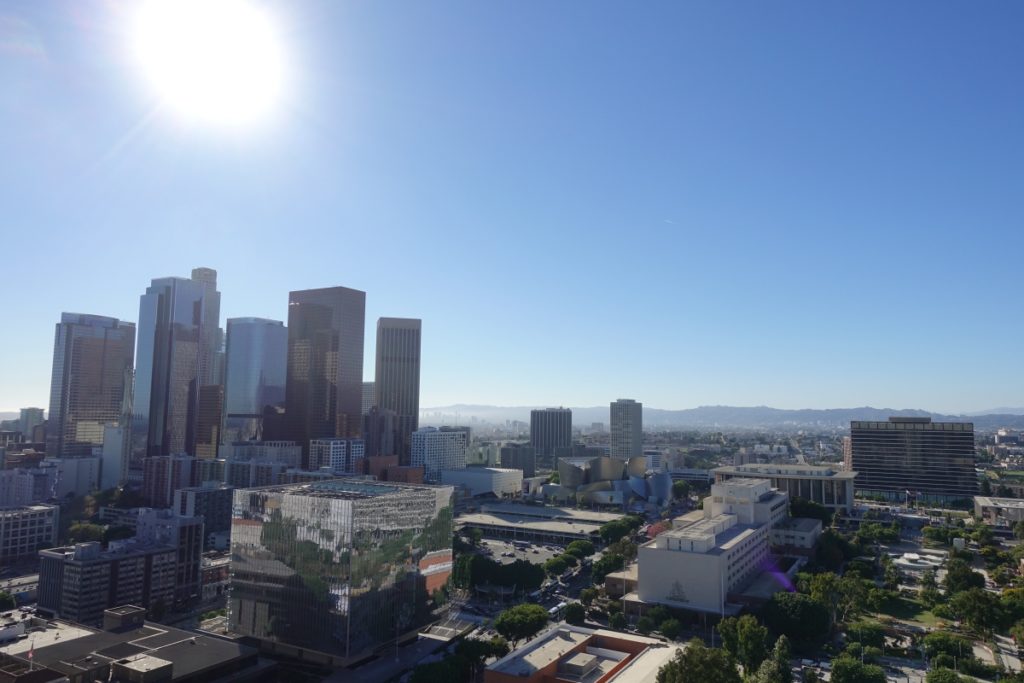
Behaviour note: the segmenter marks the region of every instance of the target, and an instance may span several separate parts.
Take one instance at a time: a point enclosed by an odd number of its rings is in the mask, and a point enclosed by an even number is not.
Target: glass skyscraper
[[[363,357],[365,314],[365,292],[343,287],[293,291],[289,297],[286,405],[287,438],[298,442],[303,448],[304,465],[308,463],[309,440],[328,437],[357,437],[361,434]]]
[[[417,319],[395,318],[379,318],[377,327],[376,354],[375,403],[381,411],[393,411],[397,417],[395,447],[402,464],[409,464],[411,454],[411,434],[418,429],[420,382],[421,336],[421,321]]]
[[[229,627],[232,632],[331,654],[343,661],[356,659],[430,621],[452,570],[452,487],[430,487],[341,479],[315,483],[240,490],[234,492],[231,541],[231,581],[228,601]]]
[[[184,278],[171,277],[154,279],[141,298],[137,335],[138,339],[134,390],[130,465],[132,469],[141,469],[141,459],[150,455],[195,454],[201,363],[206,326],[218,324],[210,315],[206,305],[207,283]]]
[[[238,441],[259,440],[263,439],[263,417],[267,408],[277,408],[284,405],[287,361],[288,333],[283,322],[258,318],[228,318],[225,389],[225,421],[222,442],[227,443]]]
[[[130,396],[135,344],[135,324],[108,317],[64,312],[56,326],[54,348],[46,452],[49,457],[91,456],[93,448],[102,446],[105,425],[124,424],[130,410]]]

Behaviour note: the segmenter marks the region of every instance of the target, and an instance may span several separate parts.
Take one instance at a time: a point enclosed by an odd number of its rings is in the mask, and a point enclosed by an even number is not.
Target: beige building
[[[854,502],[854,482],[858,473],[829,466],[823,466],[776,464],[744,464],[740,465],[718,467],[712,470],[717,483],[738,479],[767,479],[772,487],[787,494],[791,499],[800,498],[821,504],[830,510],[848,513],[852,510]]]
[[[1024,500],[1013,498],[1004,498],[980,496],[974,496],[974,506],[975,516],[989,524],[999,526],[1012,526],[1024,518]]]

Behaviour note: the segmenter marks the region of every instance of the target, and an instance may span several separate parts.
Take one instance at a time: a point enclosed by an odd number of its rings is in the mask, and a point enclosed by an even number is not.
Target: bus
[[[513,546],[520,549],[526,549],[530,547],[531,543],[527,541],[515,540],[511,542]]]
[[[560,620],[563,616],[568,603],[563,601],[548,610],[549,618],[553,621]]]

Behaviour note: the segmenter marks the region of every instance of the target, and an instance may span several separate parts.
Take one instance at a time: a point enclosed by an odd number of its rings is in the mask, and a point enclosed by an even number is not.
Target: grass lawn
[[[878,613],[879,616],[888,616],[901,620],[916,623],[927,626],[936,626],[942,621],[931,612],[923,602],[903,597],[899,597],[893,600],[888,601]]]

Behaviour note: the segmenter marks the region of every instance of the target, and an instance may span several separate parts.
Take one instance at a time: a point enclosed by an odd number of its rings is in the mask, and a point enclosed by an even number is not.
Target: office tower
[[[192,270],[191,280],[202,285],[204,292],[204,322],[201,336],[199,377],[200,385],[223,384],[222,370],[223,364],[218,355],[222,352],[223,340],[223,330],[219,327],[221,294],[217,289],[217,271],[210,268],[200,267]]]
[[[397,455],[396,445],[397,415],[394,411],[380,409],[374,405],[363,418],[363,438],[365,442],[367,457]]]
[[[362,413],[364,416],[368,414],[371,409],[375,406],[375,382],[364,382],[362,384]]]
[[[470,434],[469,428],[457,427],[444,427],[440,428],[426,427],[412,433],[411,466],[424,468],[424,480],[429,483],[440,481],[441,470],[461,469],[466,467],[466,458]]]
[[[522,470],[524,477],[533,477],[536,473],[536,457],[535,450],[532,446],[525,444],[506,444],[501,447],[500,452],[500,463],[502,468],[510,468]]]
[[[222,410],[224,402],[224,386],[217,384],[200,386],[197,414],[196,439],[196,455],[201,458],[217,458],[223,420]]]
[[[402,463],[407,464],[411,451],[411,434],[418,428],[421,343],[421,321],[417,319],[393,318],[379,318],[377,327],[376,346],[375,405],[381,409],[394,411],[397,416],[397,438],[395,446]]]
[[[130,406],[126,402],[130,396],[135,344],[135,325],[109,317],[68,313],[63,313],[55,331],[47,437],[47,454],[54,457],[72,457],[92,454],[93,448],[102,446],[104,427],[109,424],[126,424]]]
[[[365,292],[343,287],[293,291],[289,298],[287,375],[286,386],[286,418],[289,438],[301,444],[307,462],[310,439],[333,437],[359,437],[361,429],[362,382],[365,306]]]
[[[196,457],[185,455],[176,455],[172,456],[152,456],[143,460],[143,477],[142,494],[148,505],[157,508],[169,508],[172,504],[175,491],[182,488],[197,486],[199,482],[199,467]]]
[[[430,621],[437,591],[445,585],[452,570],[452,488],[416,486],[343,479],[334,481],[235,491],[231,539],[231,583],[228,598],[229,630],[234,633],[333,655],[348,664]]]
[[[961,422],[935,423],[929,418],[905,417],[890,417],[887,422],[851,421],[851,465],[857,476],[854,484],[856,492],[882,496],[891,500],[902,500],[910,496],[927,501],[945,503],[972,498],[977,492],[977,478],[974,468],[975,448],[973,423]]]
[[[44,408],[31,407],[20,409],[19,430],[21,432],[23,440],[29,442],[34,441],[34,434],[37,427],[44,424]]]
[[[102,447],[100,453],[101,461],[99,490],[107,490],[118,486],[124,479],[124,469],[130,430],[126,424],[108,425],[104,427]]]
[[[226,534],[230,532],[231,518],[231,510],[234,488],[227,486],[215,487],[190,487],[178,489],[175,493],[172,509],[177,515],[189,518],[203,518],[204,547],[208,548],[213,546],[213,536],[217,534]]]
[[[551,462],[556,454],[556,449],[563,449],[557,452],[564,452],[565,448],[571,450],[572,442],[572,414],[570,409],[562,408],[549,408],[531,410],[530,429],[530,444],[534,447],[537,459]]]
[[[149,545],[168,545],[177,549],[174,601],[177,606],[191,604],[201,596],[201,562],[204,540],[204,521],[202,517],[184,516],[173,510],[145,508],[141,510],[138,516],[135,538],[138,542]]]
[[[610,404],[610,456],[615,458],[626,459],[643,456],[642,411],[642,404],[630,399],[620,399]]]
[[[228,318],[224,411],[225,417],[223,443],[254,440],[258,441],[264,439],[264,415],[268,408],[276,409],[284,405],[287,364],[288,332],[283,322],[258,318]]]
[[[361,462],[365,456],[365,447],[362,439],[329,438],[331,439],[315,439],[310,441],[309,466],[310,471],[328,467],[332,472],[343,473],[355,473],[362,470]]]
[[[206,326],[216,323],[208,314],[206,300],[207,284],[190,279],[170,277],[155,279],[140,298],[140,306],[132,423],[131,468],[139,470],[143,457],[184,453],[195,455],[197,419],[201,372],[202,354],[208,341]]]

